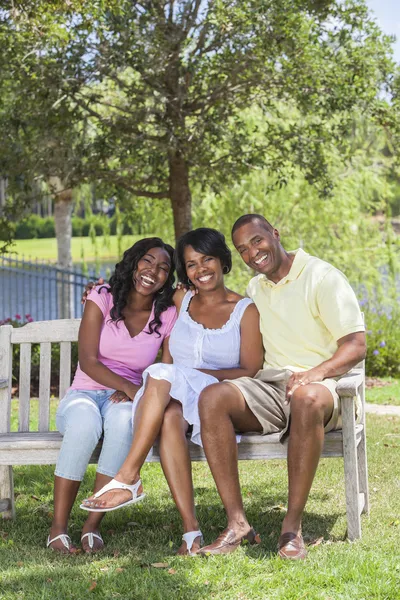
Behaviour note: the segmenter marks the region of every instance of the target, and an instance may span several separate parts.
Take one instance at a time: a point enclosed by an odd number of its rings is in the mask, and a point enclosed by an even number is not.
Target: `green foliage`
[[[16,224],[15,231],[15,239],[55,238],[55,231],[54,218],[50,217],[43,217],[33,214],[32,214]]]
[[[174,212],[175,233],[181,233],[191,226],[191,190],[200,185],[218,191],[247,174],[250,169],[267,167],[272,184],[284,184],[298,168],[326,197],[334,184],[329,166],[331,148],[339,147],[344,158],[352,151],[348,134],[354,114],[360,113],[392,134],[395,149],[398,132],[398,82],[390,48],[391,40],[381,33],[362,0],[333,0],[321,2],[306,0],[270,2],[259,0],[210,1],[183,0],[167,3],[163,0],[136,2],[128,0],[37,3],[34,11],[21,1],[2,12],[3,27],[0,37],[0,91],[5,108],[0,113],[0,126],[6,133],[0,147],[1,171],[9,175],[14,202],[23,194],[32,194],[33,182],[55,176],[69,187],[91,180],[129,192],[131,196],[171,201]],[[256,106],[261,113],[263,126],[247,117]],[[385,100],[392,93],[394,101]]]
[[[367,330],[367,348],[366,369],[367,375],[380,377],[385,376],[400,377],[400,339],[399,335],[400,325],[400,309],[397,303],[383,309],[380,305],[378,309],[370,305],[366,307],[365,313],[365,319]]]

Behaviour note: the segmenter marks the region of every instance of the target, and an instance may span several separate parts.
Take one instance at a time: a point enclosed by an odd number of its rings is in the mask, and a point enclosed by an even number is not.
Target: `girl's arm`
[[[140,386],[135,385],[126,379],[116,374],[98,360],[98,354],[101,330],[104,319],[104,317],[99,307],[91,300],[86,303],[79,331],[78,342],[78,348],[79,362],[81,370],[94,380],[99,383],[109,388],[124,392],[129,398],[133,399]]]
[[[263,354],[262,337],[260,331],[259,318],[259,314],[255,305],[251,304],[246,309],[242,318],[240,327],[241,333],[240,358],[240,366],[237,368],[217,370],[200,369],[201,372],[214,376],[220,381],[227,379],[235,379],[246,376],[253,377],[261,367],[263,362]]]

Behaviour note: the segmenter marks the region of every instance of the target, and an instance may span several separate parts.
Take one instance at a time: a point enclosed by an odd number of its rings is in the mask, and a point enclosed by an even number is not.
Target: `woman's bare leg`
[[[160,437],[160,457],[162,467],[176,505],[182,518],[184,533],[198,530],[199,525],[195,514],[194,497],[192,477],[191,462],[186,435],[188,428],[188,424],[183,417],[181,404],[172,400],[165,411]],[[196,552],[200,547],[200,537],[198,537],[193,544],[191,552]],[[186,542],[183,542],[177,554],[187,554]]]
[[[51,539],[61,534],[67,534],[68,528],[68,521],[72,507],[77,495],[79,488],[81,482],[64,478],[63,477],[55,476],[54,485],[54,514],[49,535]],[[50,545],[55,550],[65,553],[72,553],[76,551],[76,547],[72,545],[68,552],[61,540],[59,539]]]
[[[164,416],[165,410],[170,401],[170,382],[163,380],[156,380],[149,376],[147,380],[145,391],[139,402],[135,415],[133,441],[128,456],[115,477],[117,481],[132,485],[138,481],[141,468],[160,431]],[[90,497],[85,503],[92,507],[101,508],[114,507],[131,499],[131,493],[126,490],[117,490],[107,492],[97,499]],[[138,494],[142,493],[139,487]]]

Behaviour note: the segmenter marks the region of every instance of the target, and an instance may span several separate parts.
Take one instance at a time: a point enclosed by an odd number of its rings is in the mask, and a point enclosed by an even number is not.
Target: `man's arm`
[[[321,381],[327,378],[333,378],[344,374],[366,357],[366,337],[365,332],[356,332],[343,337],[337,341],[338,348],[331,358],[316,367],[304,372],[293,373],[288,382],[286,391],[288,400],[299,386]]]

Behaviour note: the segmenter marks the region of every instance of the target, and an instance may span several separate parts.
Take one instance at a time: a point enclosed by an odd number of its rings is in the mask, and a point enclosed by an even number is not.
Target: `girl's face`
[[[167,280],[171,269],[171,260],[167,251],[164,248],[156,247],[149,250],[138,262],[137,267],[133,275],[134,286],[137,292],[146,296],[153,295],[163,287]]]
[[[220,259],[215,257],[197,252],[192,246],[186,246],[184,250],[184,260],[187,277],[198,290],[210,291],[223,285],[223,274],[222,265]]]

